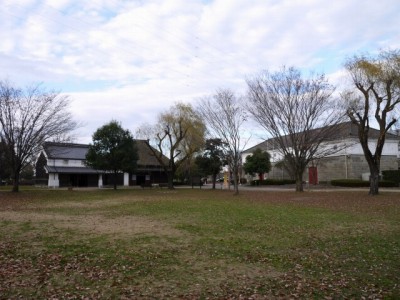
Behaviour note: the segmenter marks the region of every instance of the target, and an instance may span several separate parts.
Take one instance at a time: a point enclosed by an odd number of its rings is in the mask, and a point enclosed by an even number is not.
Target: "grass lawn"
[[[376,197],[368,197],[366,192],[243,192],[238,196],[233,196],[231,191],[178,189],[174,191],[162,190],[95,190],[91,191],[27,190],[16,194],[0,190],[0,299],[39,299],[48,298],[67,299],[86,298],[95,299],[168,298],[189,299],[264,298],[339,299],[343,298],[400,299],[400,193],[383,193]]]

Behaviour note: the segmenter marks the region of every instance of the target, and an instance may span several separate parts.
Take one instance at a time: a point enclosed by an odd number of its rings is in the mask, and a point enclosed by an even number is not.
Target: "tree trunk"
[[[296,192],[302,192],[304,191],[303,186],[303,181],[302,174],[303,172],[296,174]]]
[[[379,169],[375,168],[370,168],[371,175],[370,176],[370,186],[369,195],[378,195],[379,193]]]
[[[217,174],[213,174],[212,177],[212,189],[215,189],[216,187],[216,180]]]
[[[18,171],[16,171],[13,177],[13,185],[12,192],[19,192],[19,186],[20,176],[20,172]]]
[[[239,184],[238,179],[238,173],[236,169],[233,173],[234,187],[234,195],[238,195],[239,193],[239,187],[238,182]]]
[[[114,190],[118,189],[117,188],[117,179],[116,181],[117,177],[117,171],[114,171],[113,176],[113,178]]]
[[[168,189],[172,189],[170,190],[174,189],[173,180],[174,176],[174,172],[170,170],[170,171],[167,172],[168,182]]]
[[[366,154],[364,150],[364,154],[368,164],[370,172],[370,186],[369,195],[373,196],[374,195],[378,195],[379,193],[379,183],[380,163],[380,154],[375,154],[375,156],[373,156],[370,152]]]

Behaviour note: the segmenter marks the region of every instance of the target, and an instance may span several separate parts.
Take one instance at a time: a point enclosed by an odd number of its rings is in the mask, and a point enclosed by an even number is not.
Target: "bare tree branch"
[[[226,147],[225,155],[228,159],[233,175],[235,190],[235,194],[239,194],[239,188],[238,184],[239,180],[238,176],[241,163],[241,154],[246,144],[241,135],[242,127],[247,118],[245,109],[240,105],[238,97],[229,89],[219,89],[214,96],[206,97],[200,100],[197,110],[201,116],[206,122],[211,133],[216,138],[220,138]]]
[[[144,125],[138,130],[138,134],[148,140],[152,153],[158,161],[163,167],[168,176],[168,185],[171,190],[173,187],[173,180],[176,170],[188,159],[201,148],[204,143],[205,127],[204,123],[194,111],[190,105],[178,103],[165,112],[159,115],[158,122],[154,126]]]
[[[58,93],[54,92],[47,92],[39,86],[32,87],[25,90],[14,87],[7,82],[0,82],[0,134],[9,147],[14,180],[14,185],[13,190],[18,192],[19,186],[19,174],[24,167],[40,152],[42,144],[47,140],[69,134],[73,130],[77,127],[77,123],[72,120],[72,114],[68,112],[69,100],[67,96],[62,96]]]
[[[342,98],[345,102],[347,114],[353,124],[357,125],[359,139],[366,159],[368,163],[371,175],[370,186],[370,195],[374,195],[379,193],[379,183],[380,161],[387,134],[392,127],[398,122],[399,117],[399,113],[396,108],[400,102],[400,50],[393,50],[391,51],[381,51],[377,57],[369,57],[364,55],[352,57],[346,61],[345,66],[350,76],[355,89],[343,93]],[[370,119],[375,119],[379,127],[379,134],[374,149],[369,143],[369,139]]]
[[[339,114],[337,103],[332,97],[334,89],[327,81],[323,74],[312,76],[308,79],[303,79],[299,71],[294,68],[283,68],[279,71],[275,73],[265,72],[247,81],[249,102],[248,109],[255,121],[267,131],[277,145],[277,149],[288,162],[288,166],[292,176],[296,179],[296,191],[303,191],[302,176],[306,167],[310,162],[334,153],[341,149],[330,147],[326,144],[336,136],[337,130],[334,126],[343,121],[344,114]]]

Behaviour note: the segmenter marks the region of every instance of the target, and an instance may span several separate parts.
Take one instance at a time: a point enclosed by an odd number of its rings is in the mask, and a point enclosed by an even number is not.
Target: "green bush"
[[[252,180],[251,183],[252,186],[265,185],[277,185],[294,184],[295,182],[295,180],[285,179],[281,180],[277,179],[267,179],[263,180]]]
[[[284,184],[294,184],[297,182],[295,180],[291,179],[283,179],[282,182],[283,180]]]
[[[28,186],[36,184],[34,183],[36,182],[32,179],[27,180],[29,179],[23,179],[19,181],[20,185]]]
[[[379,186],[382,187],[397,187],[400,185],[392,181],[386,180],[382,180],[379,182]]]
[[[368,181],[364,181],[357,179],[337,179],[331,181],[331,185],[335,186],[348,187],[367,187],[369,186],[369,182]]]
[[[189,183],[181,181],[173,181],[173,186],[179,186],[188,185]]]
[[[331,185],[335,186],[348,187],[369,187],[370,185],[369,181],[365,181],[358,179],[337,179],[331,181]],[[394,187],[398,186],[395,182],[386,180],[380,180],[379,183],[379,187]]]
[[[391,181],[397,184],[398,187],[400,184],[400,170],[384,170],[386,171],[382,171],[383,179],[389,181]]]

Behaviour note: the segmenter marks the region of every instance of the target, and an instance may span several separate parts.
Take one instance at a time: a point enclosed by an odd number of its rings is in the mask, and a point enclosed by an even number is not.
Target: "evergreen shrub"
[[[365,181],[358,179],[336,179],[331,181],[331,185],[335,186],[348,187],[369,187],[370,185],[369,181]],[[386,180],[380,180],[379,183],[379,187],[394,187],[398,186],[395,182]]]

